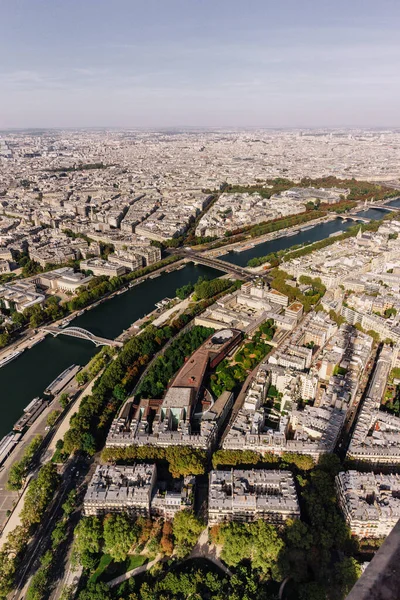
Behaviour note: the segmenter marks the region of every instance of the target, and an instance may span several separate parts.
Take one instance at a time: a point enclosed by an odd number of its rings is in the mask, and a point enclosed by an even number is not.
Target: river
[[[324,222],[314,226],[305,223],[303,227],[308,229],[290,236],[284,236],[262,243],[241,252],[230,252],[219,257],[220,259],[239,266],[246,266],[249,260],[256,257],[265,256],[273,252],[286,249],[291,246],[316,242],[329,237],[331,234],[344,231],[356,224],[354,221],[344,221],[339,218],[328,222]],[[382,219],[384,215],[387,211],[379,209],[371,208],[357,213],[359,217],[363,217],[371,219]]]
[[[0,439],[10,431],[23,410],[34,397],[42,395],[44,390],[63,370],[72,364],[85,365],[98,350],[91,342],[65,336],[52,337],[48,335],[44,340],[7,365],[0,369],[0,394],[2,411],[0,422]],[[134,322],[155,309],[155,303],[166,297],[174,297],[176,289],[191,281],[195,282],[199,276],[217,277],[221,272],[205,266],[189,263],[182,269],[165,274],[153,279],[149,279],[125,292],[99,305],[73,320],[71,324],[85,328],[98,335],[113,339]]]
[[[42,395],[44,390],[62,371],[73,363],[83,365],[98,351],[91,342],[63,336],[55,338],[47,336],[45,340],[23,354],[15,360],[0,369],[0,394],[2,409],[0,424],[0,439],[9,432],[25,407],[34,397]],[[220,275],[219,271],[200,265],[189,263],[183,268],[146,281],[103,303],[73,320],[71,324],[85,328],[98,335],[114,339],[134,322],[155,308],[155,303],[166,297],[173,297],[177,288],[191,281],[195,282],[199,276],[214,277]],[[330,222],[319,224],[307,230],[288,237],[283,237],[257,245],[249,250],[238,253],[230,253],[220,257],[224,260],[244,267],[251,258],[265,255],[294,245],[319,241],[338,231],[343,231],[354,224],[354,221],[344,222],[338,219]],[[364,217],[377,219],[382,218],[384,211],[377,209],[369,209],[358,213],[360,217]],[[400,198],[391,202],[395,206],[400,206]]]

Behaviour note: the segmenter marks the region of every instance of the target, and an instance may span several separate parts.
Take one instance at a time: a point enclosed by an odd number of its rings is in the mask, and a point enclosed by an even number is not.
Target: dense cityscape
[[[0,136],[0,371],[2,390],[14,407],[5,409],[0,455],[0,596],[6,598],[85,600],[198,598],[344,599],[400,518],[400,181],[399,177],[400,133],[395,130],[270,130],[263,129],[89,130],[1,131]],[[25,382],[23,372],[33,373]]]

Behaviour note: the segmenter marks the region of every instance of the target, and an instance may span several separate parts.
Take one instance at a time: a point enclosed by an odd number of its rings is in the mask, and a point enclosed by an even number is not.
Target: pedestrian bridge
[[[123,343],[116,340],[112,340],[95,335],[89,331],[79,327],[69,327],[63,328],[51,326],[46,326],[42,328],[45,332],[50,334],[54,337],[57,337],[59,335],[64,335],[90,341],[97,346],[105,346],[122,347]]]

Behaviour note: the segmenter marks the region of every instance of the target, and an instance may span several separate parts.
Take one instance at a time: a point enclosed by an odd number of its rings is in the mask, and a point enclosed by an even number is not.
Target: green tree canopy
[[[173,532],[175,543],[175,549],[178,556],[182,557],[188,554],[192,549],[194,547],[201,532],[204,528],[204,525],[200,519],[190,510],[183,510],[176,513],[173,523]]]
[[[105,552],[109,554],[116,562],[120,562],[126,559],[129,551],[135,543],[137,543],[139,536],[139,531],[137,526],[131,520],[125,512],[121,514],[114,514],[107,516],[104,522],[104,534]]]

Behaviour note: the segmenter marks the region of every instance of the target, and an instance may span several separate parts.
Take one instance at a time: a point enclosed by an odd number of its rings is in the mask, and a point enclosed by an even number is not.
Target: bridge
[[[207,256],[204,254],[189,250],[184,250],[178,251],[174,250],[174,253],[182,255],[187,259],[196,263],[205,265],[233,275],[243,280],[247,280],[254,277],[254,273],[247,269],[213,257]]]
[[[82,328],[71,326],[73,327],[62,328],[50,326],[46,326],[42,328],[44,332],[51,334],[53,337],[57,337],[59,335],[64,335],[86,340],[90,341],[97,346],[105,346],[122,347],[123,343],[116,340],[112,340],[98,336]]]
[[[338,215],[337,219],[338,218],[341,219],[344,221],[352,221],[359,222],[368,223],[372,220],[371,219],[363,217],[360,217],[355,214],[353,215],[349,214],[347,215]]]
[[[393,206],[388,203],[389,204],[380,204],[375,203],[367,205],[371,208],[375,208],[384,210],[388,211],[392,211],[397,212],[395,211],[400,211],[400,207]]]

